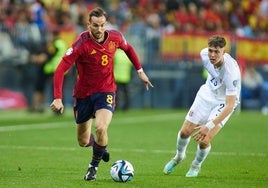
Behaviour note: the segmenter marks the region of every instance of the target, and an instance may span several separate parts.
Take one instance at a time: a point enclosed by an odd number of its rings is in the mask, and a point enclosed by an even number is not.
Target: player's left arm
[[[137,54],[134,49],[130,44],[126,43],[125,44],[125,45],[123,49],[128,57],[131,61],[136,70],[137,70],[139,78],[143,81],[147,90],[150,88],[148,87],[153,87],[153,86],[148,77],[143,70],[142,66],[140,62]]]
[[[136,53],[132,46],[128,44],[128,47],[126,51],[125,52],[126,54],[129,58],[136,69],[138,73],[139,78],[143,81],[147,90],[150,88],[148,87],[153,87],[153,86],[148,77],[143,70],[143,69]]]

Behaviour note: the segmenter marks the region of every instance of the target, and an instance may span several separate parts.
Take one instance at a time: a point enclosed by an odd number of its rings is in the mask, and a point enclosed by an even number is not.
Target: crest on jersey
[[[115,43],[116,42],[110,41],[108,45],[109,52],[110,51],[115,51],[116,48]]]

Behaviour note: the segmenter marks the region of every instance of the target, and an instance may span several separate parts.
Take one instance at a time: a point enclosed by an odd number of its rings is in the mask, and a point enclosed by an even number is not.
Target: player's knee
[[[210,146],[210,140],[209,139],[205,139],[201,141],[199,141],[199,145],[201,149],[204,149]]]
[[[84,147],[86,147],[88,144],[88,140],[82,138],[78,138],[78,142],[79,146]]]
[[[104,127],[106,126],[100,126],[96,127],[96,131],[95,129],[97,135],[99,136],[104,135],[107,133],[107,128]]]
[[[192,133],[194,129],[193,128],[189,126],[187,126],[183,127],[180,131],[180,133],[182,138],[189,138],[187,137],[191,136]]]
[[[189,129],[182,129],[180,132],[181,139],[182,138],[187,138],[191,135],[192,131]]]
[[[193,132],[196,126],[196,125],[186,120],[183,124],[182,129],[181,127],[180,133],[182,138],[188,138]]]

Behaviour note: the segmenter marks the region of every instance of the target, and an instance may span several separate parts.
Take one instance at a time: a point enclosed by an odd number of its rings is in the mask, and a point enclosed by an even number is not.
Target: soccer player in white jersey
[[[214,36],[208,39],[208,47],[200,51],[201,57],[204,67],[209,73],[206,82],[200,88],[193,103],[188,112],[181,128],[178,133],[177,140],[177,146],[176,155],[165,166],[163,172],[166,174],[170,174],[174,169],[186,156],[186,149],[191,137],[198,143],[197,148],[196,155],[190,166],[190,170],[186,173],[186,177],[196,177],[201,170],[201,166],[211,149],[211,141],[223,127],[239,103],[241,84],[241,79],[240,70],[237,62],[229,54],[225,52],[226,40],[220,36]]]

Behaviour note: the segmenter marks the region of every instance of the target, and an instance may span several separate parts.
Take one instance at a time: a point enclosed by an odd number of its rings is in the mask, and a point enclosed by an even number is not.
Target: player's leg
[[[190,137],[193,132],[195,127],[197,126],[196,124],[189,121],[190,120],[185,120],[183,125],[181,129],[178,134],[177,139],[177,150],[176,154],[175,159],[178,159],[177,160],[185,158],[186,154],[186,149],[190,141]]]
[[[110,123],[112,119],[113,113],[109,110],[105,109],[101,109],[97,111],[96,110],[96,115],[95,126],[96,138],[93,147],[93,151],[94,153],[95,148],[97,153],[100,152],[100,154],[105,162],[108,162],[109,160],[109,154],[106,149],[108,144],[108,128]]]
[[[86,147],[95,145],[94,144],[94,137],[91,133],[91,128],[94,115],[94,105],[91,99],[91,96],[88,97],[84,99],[75,99],[74,112],[75,119],[77,124],[76,128],[77,132],[77,136],[78,144],[82,147]],[[85,176],[84,177],[85,180],[95,180],[96,178],[96,170],[95,168],[91,168],[89,167],[87,172]]]
[[[230,117],[232,113],[231,113],[219,124],[215,126],[212,130],[210,130],[208,134],[203,141],[199,142],[197,149],[195,158],[192,163],[189,170],[186,175],[186,177],[194,177],[198,176],[199,171],[200,173],[202,163],[204,162],[209,153],[211,149],[211,142],[212,140],[218,133],[228,120]],[[224,107],[225,106],[224,102],[219,104],[210,112],[208,119],[209,120],[215,119],[219,114]]]
[[[175,157],[165,165],[163,172],[166,174],[168,174],[172,172],[177,164],[179,164],[186,156],[186,149],[190,141],[190,137],[194,130],[194,128],[208,118],[208,113],[206,113],[210,108],[201,96],[200,98],[199,95],[197,95],[190,109],[187,114],[184,122],[178,134],[177,139],[177,148]]]
[[[106,149],[106,148],[108,144],[108,135],[107,131],[110,123],[111,122],[115,106],[115,93],[113,92],[106,92],[108,93],[104,93],[96,94],[96,102],[95,108],[96,112],[95,115],[96,119],[95,124],[95,129],[97,138],[96,139],[96,143],[101,146],[105,146],[105,150],[102,156],[102,160],[106,162],[108,162],[110,157],[109,153]]]
[[[78,143],[81,147],[85,147],[92,146],[94,142],[94,137],[92,133],[91,135],[91,131],[92,119],[89,120],[83,123],[77,124],[76,128],[77,130],[77,137]]]
[[[106,146],[108,143],[108,136],[107,131],[110,123],[112,119],[113,114],[110,110],[104,109],[99,109],[101,110],[97,110],[95,116],[96,116],[95,123],[96,138],[95,140],[99,145]]]
[[[196,124],[189,122],[191,121],[185,120],[182,126],[182,127],[178,133],[177,138],[177,148],[175,157],[172,158],[165,166],[163,172],[166,174],[170,174],[179,163],[186,158],[186,149],[190,141],[190,136],[196,126]]]
[[[94,146],[94,137],[92,133],[91,135],[91,129],[92,119],[89,120],[83,123],[78,124],[77,127],[77,136],[78,142],[80,146],[85,147]],[[90,164],[86,174],[84,178],[85,180],[92,181],[96,179],[96,173],[97,169],[95,168],[91,168]]]
[[[97,110],[95,116],[96,116],[95,123],[96,136],[95,140],[93,144],[93,152],[92,159],[89,165],[88,171],[83,179],[87,180],[92,181],[96,179],[96,175],[100,161],[102,160],[104,155],[109,158],[109,154],[106,150],[106,148],[108,144],[108,135],[107,133],[108,127],[112,119],[113,113],[110,111],[106,109],[99,109],[101,110]]]
[[[77,124],[76,128],[77,134],[77,138],[78,144],[82,147],[87,147],[93,145],[94,136],[91,134],[91,127],[93,119],[93,104],[90,99],[90,97],[87,98],[83,99],[75,99],[74,112],[74,114],[75,120]]]
[[[211,144],[210,144],[212,139],[217,135],[221,128],[219,125],[217,125],[211,130],[210,130],[208,134],[202,142],[201,140],[197,146],[196,156],[191,164],[189,171],[186,173],[186,177],[197,177],[199,172],[200,172],[202,163],[204,162],[209,153],[211,149]]]
[[[90,162],[88,170],[84,178],[86,180],[87,180],[91,181],[96,179],[96,175],[99,164],[101,160],[102,159],[107,162],[109,161],[109,154],[106,149],[108,144],[108,135],[107,131],[113,116],[115,102],[114,101],[114,93],[100,93],[93,96],[94,104],[95,102],[94,109],[96,110],[94,116],[95,114],[95,122],[94,129],[95,127],[96,137],[93,146],[93,153],[91,162]]]

